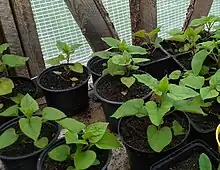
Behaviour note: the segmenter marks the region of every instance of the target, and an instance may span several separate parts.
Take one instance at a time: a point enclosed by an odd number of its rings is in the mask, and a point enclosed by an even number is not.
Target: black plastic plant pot
[[[218,149],[218,146],[216,142],[215,132],[217,127],[219,123],[218,115],[210,113],[209,112],[208,116],[204,116],[195,114],[188,114],[192,128],[192,137],[191,135],[192,140],[200,139],[206,142],[211,147],[216,150]]]
[[[34,98],[36,97],[37,93],[37,87],[35,83],[30,79],[26,77],[20,76],[10,76],[7,78],[10,78],[13,82],[15,87],[14,88],[11,94],[9,94],[2,97],[4,97],[10,99],[8,98],[16,96],[19,92],[20,93],[24,95],[28,94],[27,93],[33,97]]]
[[[65,89],[61,88],[62,89],[54,89],[46,87],[45,86],[50,80],[50,82],[56,79],[57,82],[57,79],[53,72],[58,70],[61,69],[65,70],[64,67],[69,65],[67,64],[61,64],[63,65],[55,66],[51,67],[43,71],[39,76],[37,80],[37,83],[44,93],[46,100],[48,106],[56,108],[62,111],[67,115],[70,116],[82,113],[84,111],[88,108],[89,99],[88,96],[88,84],[89,76],[88,69],[84,66],[83,65],[84,70],[85,71],[81,74],[73,72],[74,76],[75,77],[79,79],[83,76],[83,80],[80,84],[73,87],[69,87]],[[58,85],[55,84],[55,86],[60,85],[60,83],[56,84]]]
[[[205,153],[209,158],[212,164],[213,169],[217,169],[219,164],[220,160],[219,154],[218,154],[210,148],[207,144],[200,140],[196,140],[183,147],[171,154],[165,158],[154,164],[151,168],[151,170],[171,170],[169,169],[176,170],[198,170],[199,168],[199,156],[203,153]]]
[[[186,70],[191,70],[191,63],[193,55],[191,52],[185,52],[187,53],[178,54],[173,57],[181,64],[185,71]]]
[[[174,71],[177,70],[183,71],[183,67],[181,67],[181,66],[174,58],[170,57],[167,58],[166,58],[150,63],[150,64],[143,67],[140,69],[143,70],[145,72],[149,73],[149,74],[158,79],[162,79],[165,75],[168,75]]]
[[[116,119],[111,117],[115,112],[123,103],[124,102],[119,102],[108,100],[102,97],[99,93],[97,89],[100,86],[105,82],[105,79],[107,79],[112,76],[110,75],[106,75],[104,76],[99,78],[96,82],[94,86],[94,92],[97,98],[101,101],[103,110],[106,118],[109,123],[110,130],[116,133],[118,132],[118,124],[119,120]],[[146,101],[150,99],[152,93],[150,89],[149,93],[145,94],[143,98]],[[118,81],[120,82],[120,78]]]
[[[33,141],[23,135],[19,135],[19,137],[17,141],[13,144],[12,145],[0,150],[0,160],[2,160],[6,170],[36,170],[37,165],[37,161],[40,155],[43,151],[51,146],[57,139],[60,133],[60,127],[57,123],[53,122],[45,122],[47,123],[43,123],[41,133],[44,137],[48,137],[49,141],[49,143],[47,147],[43,149],[39,149],[35,147],[34,146]],[[15,128],[17,133],[18,133],[18,122],[19,118],[16,118],[6,123],[0,127],[0,133],[2,133],[9,128]],[[25,139],[26,141],[22,140]]]
[[[102,72],[105,68],[106,67],[102,64],[107,63],[107,60],[106,59],[102,59],[99,57],[95,56],[93,57],[87,62],[87,66],[92,75],[92,79],[94,84],[102,75]]]
[[[40,156],[38,160],[37,166],[37,170],[49,170],[54,169],[61,170],[65,170],[69,167],[67,166],[73,166],[74,161],[68,160],[70,161],[60,162],[55,161],[50,158],[49,159],[48,153],[55,148],[61,145],[66,144],[64,138],[62,138],[56,142],[49,148],[43,152]],[[95,149],[95,151],[97,155],[97,159],[101,162],[100,165],[90,167],[86,170],[107,170],[108,168],[108,166],[111,160],[112,154],[111,150],[101,150]],[[72,144],[71,150],[75,151],[75,146],[73,145]],[[68,164],[69,163],[71,164]]]
[[[173,111],[166,115],[163,122],[167,122],[169,120],[177,120],[186,130],[186,131],[185,135],[177,137],[173,137],[171,144],[165,148],[164,149],[164,150],[159,153],[153,151],[150,147],[147,141],[147,128],[148,126],[146,122],[150,122],[149,118],[147,117],[142,118],[132,117],[125,117],[121,119],[120,119],[118,128],[119,134],[124,145],[126,149],[127,155],[128,153],[129,162],[131,170],[149,170],[150,168],[153,164],[167,156],[187,143],[190,133],[190,125],[189,120],[186,114],[182,112],[177,111]],[[171,125],[172,127],[172,122]]]

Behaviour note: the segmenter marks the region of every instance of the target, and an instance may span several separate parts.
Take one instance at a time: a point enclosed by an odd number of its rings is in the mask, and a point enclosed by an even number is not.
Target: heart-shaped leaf
[[[135,83],[136,79],[133,77],[123,77],[119,80],[121,80],[121,82],[129,88]]]
[[[202,88],[203,84],[204,86],[205,78],[200,76],[195,76],[191,74],[192,75],[190,75],[183,79],[181,79],[181,83],[182,83],[186,86],[196,89],[198,89]]]
[[[2,112],[1,111],[0,116],[6,116],[4,117],[14,116],[18,116],[18,112],[19,108],[18,110],[18,105],[13,105],[15,106],[12,106],[8,108]]]
[[[52,58],[48,59],[46,62],[47,64],[52,65],[59,65],[65,58],[65,56],[61,54],[59,56]]]
[[[14,87],[14,84],[12,80],[8,78],[3,77],[1,78],[0,79],[0,96],[5,95],[11,93]]]
[[[219,94],[220,93],[211,87],[203,87],[205,88],[201,88],[200,91],[201,96],[203,100],[208,99],[214,98],[218,96]]]
[[[77,73],[83,73],[83,68],[82,64],[78,63],[74,63],[73,65],[69,65],[70,70],[71,70]]]
[[[81,132],[86,126],[84,126],[86,125],[72,118],[66,118],[58,121],[56,122],[58,123],[65,129],[67,129],[72,132],[77,133]]]
[[[96,52],[91,55],[93,56],[97,56],[103,59],[108,59],[112,56],[116,55],[117,54],[107,51],[98,51],[100,52]]]
[[[19,136],[18,134],[17,136],[15,129],[11,128],[8,129],[1,134],[0,139],[0,149],[6,148],[7,147],[11,145],[16,142]]]
[[[96,154],[95,152],[91,150],[88,150],[84,152],[76,153],[74,155],[74,162],[76,169],[88,169],[89,167],[93,165],[93,164],[96,159]]]
[[[66,117],[66,115],[62,112],[59,110],[55,108],[49,107],[45,107],[42,112],[43,118],[45,120],[59,120]]]
[[[109,132],[106,132],[102,138],[96,143],[96,147],[98,147],[100,149],[116,149],[120,147],[121,146],[115,135]]]
[[[111,47],[115,48],[119,48],[119,46],[121,43],[121,41],[113,38],[111,37],[106,37],[101,39],[103,40],[103,41]]]
[[[1,54],[9,48],[9,44],[5,43],[3,44],[1,44],[0,47],[0,54]]]
[[[199,158],[199,164],[200,170],[212,170],[212,164],[209,158],[206,154],[202,153]]]
[[[175,80],[179,79],[181,75],[181,71],[179,70],[175,70],[177,71],[173,71],[169,76],[169,78]]]
[[[41,149],[46,147],[47,146],[49,141],[47,137],[43,137],[39,139],[34,142],[34,145],[39,148]]]
[[[20,67],[25,65],[29,58],[28,57],[24,57],[10,54],[6,54],[2,56],[2,60],[4,64],[9,66],[10,67]]]
[[[78,134],[74,132],[68,131],[65,133],[65,136],[66,144],[83,144],[88,145],[87,141],[86,140],[82,140],[78,138]]]
[[[70,154],[70,150],[71,150],[69,146],[65,144],[61,145],[55,148],[48,153],[49,157],[54,160],[57,161],[62,162],[66,160]]]
[[[172,128],[173,130],[174,136],[184,135],[185,134],[185,130],[184,129],[178,121],[174,120],[172,124]]]
[[[156,152],[161,152],[165,147],[171,143],[172,139],[172,133],[170,128],[165,126],[165,127],[160,128],[162,129],[157,129],[157,127],[153,125],[150,125],[147,130],[147,132],[148,142],[151,148]]]
[[[27,117],[31,117],[33,113],[34,113],[39,110],[39,107],[37,102],[28,94],[26,94],[21,100],[20,106],[21,106],[20,108],[21,112],[25,114]]]

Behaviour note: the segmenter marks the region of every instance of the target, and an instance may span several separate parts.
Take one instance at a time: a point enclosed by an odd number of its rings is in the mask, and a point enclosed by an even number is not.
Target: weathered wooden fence
[[[0,0],[0,43],[8,42],[11,46],[10,47],[9,52],[25,56],[30,58],[27,64],[26,68],[15,70],[17,74],[32,77],[37,76],[45,67],[43,58],[32,11],[30,3],[30,0]],[[119,38],[114,26],[114,25],[111,21],[109,16],[103,5],[102,0],[65,0],[66,3],[74,18],[91,47],[95,51],[106,49],[106,45],[101,41],[101,37],[105,37],[109,36]],[[149,31],[157,27],[157,0],[130,0],[131,26],[133,32],[142,29]],[[187,28],[188,25],[192,19],[208,15],[210,9],[214,0],[191,0],[188,9],[186,9],[186,19],[183,25],[183,29]]]

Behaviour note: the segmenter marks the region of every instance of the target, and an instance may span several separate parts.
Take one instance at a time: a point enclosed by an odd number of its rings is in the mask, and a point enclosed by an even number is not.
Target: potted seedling
[[[18,109],[24,114],[24,116],[16,118],[4,124],[0,128],[0,158],[3,162],[7,169],[25,170],[32,169],[36,169],[36,163],[40,153],[49,146],[57,139],[59,135],[60,129],[57,123],[53,122],[53,120],[59,120],[67,116],[63,113],[57,109],[46,107],[42,112],[42,116],[36,113],[39,109],[38,103],[27,93],[20,101],[20,106],[16,105],[12,107],[7,112],[8,115],[13,115],[18,116]],[[6,111],[5,114],[6,117]]]
[[[78,44],[73,44],[68,45],[67,43],[63,42],[57,42],[57,48],[62,52],[59,56],[48,60],[47,63],[51,65],[55,65],[43,71],[38,78],[37,82],[40,87],[43,91],[45,95],[48,106],[54,107],[62,111],[69,116],[75,114],[79,114],[87,108],[88,104],[88,84],[89,76],[88,69],[84,66],[79,63],[71,63],[71,56],[80,45]],[[66,62],[65,64],[61,64],[62,62]]]
[[[50,170],[55,168],[60,169],[72,170],[75,169],[83,170],[86,169],[106,170],[111,158],[111,149],[115,149],[120,147],[120,143],[114,135],[107,130],[108,123],[99,122],[91,124],[87,126],[84,124],[73,119],[67,118],[58,122],[67,131],[64,135],[66,140],[62,139],[58,141],[48,150],[43,153],[40,157],[38,161],[37,170]]]
[[[166,58],[167,56],[167,55],[163,50],[161,47],[160,43],[163,41],[162,38],[158,37],[156,37],[159,32],[160,32],[161,28],[159,27],[155,29],[148,33],[144,30],[137,31],[137,32],[132,35],[135,37],[137,37],[144,41],[141,45],[146,48],[148,52],[147,57],[148,58],[152,61],[161,60],[159,59]]]
[[[178,150],[167,157],[156,163],[156,164],[151,167],[151,170],[170,170],[168,169],[177,170],[187,169],[194,170],[216,170],[220,168],[219,164],[220,158],[216,153],[211,150],[209,146],[205,143],[203,141],[197,140],[198,141],[194,141]]]
[[[107,64],[107,68],[103,71],[105,75],[97,80],[94,86],[94,90],[95,94],[99,100],[101,100],[106,118],[110,123],[110,129],[117,133],[117,127],[118,121],[110,117],[121,104],[126,101],[133,98],[137,98],[137,97],[146,99],[150,97],[151,91],[149,88],[140,83],[136,81],[135,77],[132,76],[133,73],[144,73],[138,70],[139,66],[136,64],[147,61],[149,59],[143,58],[132,58],[131,54],[126,51],[124,51],[123,55],[115,55],[108,60]]]
[[[5,54],[9,46],[8,44],[3,44],[1,45],[0,46],[0,92],[0,96],[4,96],[5,98],[9,98],[15,96],[19,93],[24,94],[28,93],[32,96],[35,97],[36,93],[36,87],[34,83],[29,79],[25,77],[17,76],[9,77],[5,78],[6,76],[9,72],[10,68],[17,68],[21,67],[25,65],[27,60],[28,60],[28,57],[24,57],[12,54]],[[13,85],[12,82],[10,82],[13,81]],[[8,79],[11,79],[11,81],[10,80]]]
[[[140,99],[133,99],[124,103],[114,114],[112,117],[117,118],[117,119],[123,117],[120,121],[118,129],[120,135],[123,143],[125,146],[129,157],[131,169],[137,169],[141,170],[148,169],[155,162],[166,156],[182,145],[186,142],[190,132],[190,126],[188,118],[182,111],[185,111],[200,114],[204,114],[200,107],[203,103],[198,98],[200,94],[194,90],[192,88],[169,83],[167,75],[159,81],[148,74],[141,75],[133,75],[138,81],[144,84],[153,90],[153,94],[150,101],[144,103],[144,100]],[[178,79],[177,74],[172,73],[169,77]]]
[[[109,37],[102,38],[102,39],[109,47],[107,50],[101,51],[96,52],[92,54],[93,59],[92,57],[88,62],[87,65],[91,72],[93,77],[93,82],[95,83],[96,80],[100,77],[101,77],[103,70],[107,68],[107,62],[109,58],[115,55],[119,54],[123,54],[125,51],[132,55],[146,55],[147,53],[146,49],[143,48],[138,46],[130,45],[124,40],[120,41],[120,40]]]

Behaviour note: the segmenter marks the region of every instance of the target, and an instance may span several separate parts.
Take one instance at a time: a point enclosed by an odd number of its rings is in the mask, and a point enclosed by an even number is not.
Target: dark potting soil
[[[161,44],[164,49],[169,53],[173,55],[178,54],[180,53],[178,49],[182,48],[183,46],[184,48],[184,43],[180,42],[170,41],[168,40],[166,40],[161,43]]]
[[[0,109],[0,114],[2,112],[11,106],[15,105],[15,104],[12,100],[5,98],[1,98],[0,96],[0,104],[3,104],[3,108]]]
[[[148,87],[143,84],[136,81],[130,88],[128,88],[123,84],[121,83],[120,78],[122,77],[118,76],[105,76],[107,77],[103,78],[103,81],[98,84],[97,89],[98,94],[105,99],[112,101],[119,102],[124,102],[131,99],[138,98],[142,98],[148,95],[151,91]],[[128,94],[124,95],[121,93],[124,92]]]
[[[188,54],[186,54],[176,57],[179,62],[188,70],[191,70],[191,64],[192,58],[192,54],[186,53]]]
[[[91,70],[96,73],[102,75],[103,70],[107,68],[108,67],[104,64],[107,64],[107,60],[100,59],[96,62],[93,62],[95,63],[91,66]]]
[[[140,150],[141,151],[150,153],[154,152],[149,145],[147,138],[147,130],[148,126],[152,124],[150,121],[149,117],[140,118],[134,117],[126,117],[122,122],[120,131],[124,141],[129,145],[136,149]],[[187,119],[185,119],[177,114],[168,115],[165,117],[163,126],[165,126],[172,127],[172,123],[175,119],[176,120],[180,123],[185,130],[186,134],[188,133],[189,127]],[[173,134],[172,141],[168,146],[163,149],[163,151],[167,151],[167,150],[176,146],[182,142],[185,137],[185,135],[174,136]]]
[[[15,87],[14,88],[11,94],[6,95],[5,97],[8,98],[15,96],[17,96],[18,93],[20,93],[24,95],[28,94],[27,93],[33,97],[36,95],[36,87],[32,82],[32,81],[20,78],[12,78],[12,80],[14,84]]]
[[[72,88],[80,85],[83,84],[88,77],[88,75],[84,68],[84,72],[82,74],[71,71],[67,68],[66,69],[64,68],[69,66],[64,66],[62,67],[56,68],[50,71],[46,74],[43,75],[40,81],[40,84],[44,87],[53,90],[57,90],[70,89]],[[79,78],[77,79],[79,80],[74,82],[70,79],[74,77]],[[55,74],[54,71],[61,72],[63,73],[60,75]]]
[[[176,164],[171,166],[170,168],[169,166],[169,170],[199,170],[199,158],[202,153],[201,151],[200,153],[197,151],[193,151],[193,152],[189,158]],[[212,167],[212,170],[217,170],[217,168],[216,167]]]
[[[18,140],[13,144],[3,149],[0,149],[0,155],[5,156],[11,157],[15,157],[24,156],[32,153],[39,150],[39,148],[35,147],[33,142],[34,142],[33,140],[23,134],[20,129],[19,126],[18,122],[14,124],[9,128],[15,128],[17,134],[20,134]],[[43,123],[42,126],[41,133],[39,137],[39,138],[43,137],[47,137],[49,141],[49,143],[52,141],[55,136],[57,132],[57,127],[54,125],[50,123]]]
[[[69,166],[73,166],[74,168],[74,161],[70,159],[65,160],[67,161],[61,162],[60,162],[53,160],[48,156],[46,156],[46,158],[43,163],[43,170],[66,170]],[[100,164],[96,166],[92,166],[86,170],[101,170],[104,166],[106,163],[108,159],[108,153],[110,153],[106,150],[100,150],[96,149],[97,158],[100,162]],[[71,153],[73,153],[75,152],[75,148],[74,145],[68,145],[71,146]]]

